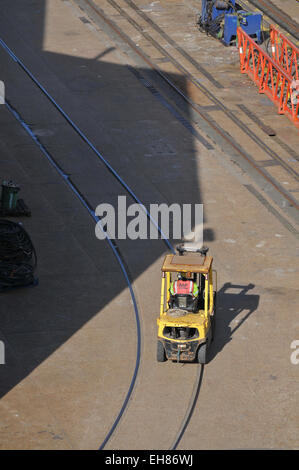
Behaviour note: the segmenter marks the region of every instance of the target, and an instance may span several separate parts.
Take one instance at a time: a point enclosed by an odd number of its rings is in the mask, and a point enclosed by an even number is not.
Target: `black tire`
[[[214,292],[214,313],[212,317],[211,318],[212,336],[212,340],[213,342],[215,337],[216,331],[216,308],[217,294],[218,293]]]
[[[212,342],[214,341],[216,328],[216,324],[215,313],[211,318],[211,332],[212,336],[211,341]]]
[[[166,359],[166,355],[164,347],[161,341],[158,341],[157,344],[157,361],[160,362],[165,362],[167,358]]]
[[[197,351],[197,362],[200,364],[206,364],[207,360],[207,343],[203,343],[205,344],[200,345]]]

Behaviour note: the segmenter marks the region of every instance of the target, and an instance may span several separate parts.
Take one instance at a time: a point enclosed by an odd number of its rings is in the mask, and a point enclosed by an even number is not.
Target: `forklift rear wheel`
[[[211,340],[212,342],[214,341],[216,326],[215,312],[214,314],[211,318],[211,326],[212,336]]]
[[[207,343],[202,344],[204,345],[199,346],[197,353],[197,359],[198,363],[202,364],[206,364],[207,354]]]
[[[158,341],[157,344],[157,361],[160,362],[165,362],[166,360],[166,356],[164,347],[161,341]]]

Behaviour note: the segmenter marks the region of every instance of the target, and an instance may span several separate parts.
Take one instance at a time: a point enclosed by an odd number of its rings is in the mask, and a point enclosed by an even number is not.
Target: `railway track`
[[[191,398],[187,409],[186,414],[182,422],[178,432],[171,446],[170,450],[176,450],[179,445],[182,438],[192,417],[195,407],[198,401],[198,398],[203,378],[204,370],[204,365],[201,365],[198,369],[198,371]]]
[[[106,232],[106,239],[109,246],[116,258],[129,290],[135,316],[137,340],[136,359],[134,370],[129,387],[122,405],[115,419],[104,439],[99,446],[99,450],[103,450],[106,446],[114,433],[124,413],[128,407],[129,402],[136,384],[141,360],[141,319],[138,305],[130,276],[129,269],[116,242],[110,238]],[[58,103],[54,99],[26,66],[13,52],[4,41],[0,37],[0,45],[10,56],[34,84],[47,98],[51,104],[63,117],[68,124],[80,137],[84,142],[95,154],[108,170],[113,178],[117,180],[131,197],[136,202],[143,208],[142,202],[116,171],[98,150],[78,126],[74,123],[70,117]],[[71,178],[48,150],[41,142],[28,123],[26,123],[15,107],[6,99],[5,106],[34,142],[60,177],[88,212],[95,224],[99,224],[100,228],[104,232],[100,219],[96,214],[95,210],[81,191],[73,182]],[[170,449],[176,449],[187,427],[192,415],[197,402],[203,376],[204,367],[201,365],[197,366],[198,371],[191,396],[184,419],[178,431],[177,436]],[[160,226],[152,219],[150,214],[144,209],[149,219],[157,228],[161,236],[161,240],[166,246],[169,251],[175,252],[174,248],[164,234]]]
[[[269,18],[284,29],[292,36],[297,40],[299,40],[299,26],[297,22],[292,19],[289,15],[275,5],[269,0],[248,0],[248,2],[261,11],[266,14]]]
[[[292,195],[282,187],[282,185],[271,176],[267,169],[259,165],[258,161],[229,133],[212,118],[206,110],[201,110],[200,101],[202,96],[208,98],[213,106],[217,106],[244,137],[252,142],[269,158],[277,165],[281,166],[298,183],[298,172],[284,160],[250,128],[235,115],[209,88],[198,81],[170,52],[151,36],[149,32],[137,22],[129,12],[130,10],[149,26],[154,31],[158,34],[186,60],[199,71],[210,81],[211,86],[221,88],[217,81],[209,79],[209,73],[202,66],[174,41],[171,37],[131,0],[122,0],[127,9],[122,8],[116,0],[106,0],[107,4],[114,9],[121,18],[125,20],[153,47],[174,66],[179,75],[183,75],[186,82],[185,86],[190,90],[191,98],[184,91],[179,82],[175,83],[173,78],[167,72],[163,71],[157,62],[146,54],[140,45],[135,44],[117,24],[115,20],[110,18],[104,11],[103,6],[99,7],[93,0],[73,0],[86,14],[93,22],[97,18],[103,22],[133,50],[179,97],[187,104],[208,128],[213,136],[224,145],[229,145],[233,153],[239,157],[238,163],[243,160],[245,171],[248,171],[248,164],[256,177],[256,181],[262,189],[266,183],[269,187],[267,194],[297,222],[299,205]],[[290,157],[299,161],[299,156],[284,145],[284,149],[289,153]],[[283,222],[283,218],[279,218],[289,230],[291,225],[287,221]],[[296,229],[291,227],[292,233],[298,236]],[[283,146],[282,142],[278,138],[276,142]],[[248,117],[252,118],[252,113],[247,112]],[[242,111],[246,114],[247,110],[244,106]]]
[[[148,40],[173,62],[173,64],[181,70],[196,87],[203,88],[205,95],[208,96],[215,105],[220,107],[230,119],[244,131],[252,140],[263,148],[269,156],[273,158],[280,163],[288,173],[290,173],[298,182],[299,178],[298,173],[282,160],[278,154],[271,149],[249,129],[249,127],[241,123],[213,94],[211,94],[207,87],[200,86],[193,75],[191,74],[183,67],[163,48],[146,33],[139,26],[135,21],[131,19],[127,13],[118,6],[115,0],[107,0],[107,2],[117,9],[120,14],[125,18]],[[212,84],[218,88],[223,88],[223,85],[219,82],[209,73],[189,54],[181,47],[166,33],[156,24],[131,0],[124,0],[127,5],[133,10],[157,32],[173,47],[191,64],[209,80]],[[243,108],[244,113],[248,112]],[[299,162],[299,156],[297,158]]]
[[[137,302],[131,282],[129,273],[117,244],[107,237],[107,242],[117,259],[128,286],[133,304],[137,329],[137,349],[135,369],[125,400],[110,430],[101,444],[99,449],[104,449],[117,427],[123,414],[126,409],[135,386],[139,370],[141,349],[140,318]],[[263,171],[257,166],[238,144],[231,139],[224,130],[198,109],[197,103],[192,100],[160,70],[146,56],[140,49],[135,46],[135,50],[172,88],[181,97],[188,102],[191,107],[224,139],[264,177],[292,206],[296,206],[294,200],[284,191]],[[78,134],[101,161],[113,176],[138,204],[142,204],[141,200],[137,197],[118,173],[100,153],[88,138],[76,125],[39,82],[25,65],[14,54],[1,39],[2,46],[35,84],[43,92],[72,128]],[[99,222],[94,210],[81,192],[73,183],[62,167],[58,165],[55,159],[41,143],[28,124],[23,121],[22,117],[8,101],[6,106],[38,146],[44,155],[87,210],[95,222]],[[171,446],[173,450],[177,448],[189,423],[197,403],[204,372],[204,367],[198,365],[198,371],[185,417]],[[236,122],[230,111],[203,86],[198,84],[189,72],[185,69],[164,49],[160,47],[160,50],[182,72],[186,73],[191,83],[209,96],[212,102],[221,108],[229,118]],[[274,158],[293,176],[297,178],[298,176],[291,167],[281,160],[278,154],[273,153],[272,149],[268,148],[247,126],[240,124],[240,128]],[[124,34],[108,19],[102,16],[105,21],[124,39]],[[209,74],[193,59],[193,64],[209,79]],[[161,34],[162,30],[151,21],[151,26],[155,28]],[[182,57],[189,59],[187,53],[181,48]],[[147,39],[157,46],[156,42],[147,34]],[[167,240],[163,237],[168,249],[173,249]],[[216,81],[210,80],[214,87],[218,86]],[[110,5],[117,5],[115,1],[110,0]],[[132,1],[127,1],[128,6],[134,5]],[[92,6],[92,2],[88,1],[84,2]],[[139,81],[144,79],[139,76]],[[143,15],[143,19],[148,18]],[[126,41],[131,45],[133,43]]]
[[[136,361],[134,371],[129,388],[122,406],[113,424],[99,448],[99,449],[103,449],[111,437],[117,426],[124,412],[128,405],[128,403],[134,389],[139,370],[141,355],[141,335],[140,316],[135,294],[132,285],[129,272],[124,260],[118,247],[114,240],[110,239],[106,233],[106,239],[109,246],[115,256],[126,281],[130,294],[134,310],[135,318],[136,322],[137,342]],[[8,101],[6,101],[5,105],[36,144],[47,159],[74,194],[89,213],[95,223],[104,231],[99,218],[95,213],[95,209],[90,204],[79,188],[75,186],[71,179],[63,169],[55,160],[43,144],[41,144],[38,138],[34,133],[28,124],[24,121],[20,115]]]

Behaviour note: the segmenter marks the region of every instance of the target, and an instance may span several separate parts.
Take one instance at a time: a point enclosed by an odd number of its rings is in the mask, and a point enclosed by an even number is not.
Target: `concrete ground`
[[[20,0],[5,2],[1,19],[1,37],[53,96],[147,206],[151,203],[204,203],[205,242],[210,248],[218,274],[218,303],[216,336],[205,371],[198,402],[179,449],[298,448],[298,393],[297,388],[298,366],[291,362],[291,343],[298,338],[298,242],[294,235],[296,219],[263,192],[253,173],[246,173],[225,147],[221,148],[203,128],[198,129],[205,141],[198,139],[136,76],[128,66],[134,66],[142,77],[148,77],[150,70],[146,64],[141,65],[119,40],[97,25],[73,2],[31,0],[25,8]],[[10,178],[20,183],[22,196],[32,211],[32,217],[22,220],[37,250],[39,286],[1,294],[0,340],[5,344],[6,364],[1,366],[0,449],[96,449],[104,439],[123,404],[134,370],[136,358],[136,322],[127,284],[108,243],[95,238],[95,222],[40,150],[4,105],[0,107],[0,174],[2,179]],[[136,384],[128,406],[106,449],[168,449],[175,438],[188,406],[197,373],[197,364],[156,363],[156,319],[159,310],[160,268],[167,249],[160,240],[117,240],[118,245],[129,271],[141,316],[141,361]],[[117,197],[126,193],[95,155],[13,60],[0,47],[1,79],[5,82],[7,99],[71,179],[93,208],[104,201],[117,205]],[[242,88],[236,65],[236,53],[226,49],[216,58],[215,80],[223,76],[220,70],[227,70],[227,81],[233,76],[240,101],[232,101],[233,90],[225,84],[224,89],[210,88],[235,113],[239,103],[250,107],[277,131],[280,141],[271,141],[242,115],[242,119],[287,162],[290,157],[281,141],[296,151],[298,137],[288,119],[276,115],[257,95],[254,87]],[[189,5],[173,11],[173,21],[161,16],[164,6],[156,2],[152,14],[172,34],[177,31],[176,40],[190,51],[196,49],[196,41],[203,40],[205,51],[201,64],[212,72],[208,62],[209,49],[217,51],[220,44],[204,37],[183,42],[182,35],[188,24],[183,22],[181,32],[175,28]],[[295,180],[273,165],[271,174],[280,185],[286,181],[296,197]],[[105,4],[105,11],[130,34],[129,26]],[[244,138],[228,122],[228,129],[241,144]],[[184,84],[185,77],[170,68],[167,73]],[[225,117],[212,110],[216,121],[225,126]],[[262,161],[261,150],[252,144],[251,152]],[[193,119],[192,111],[186,104],[181,114]],[[225,63],[229,53],[233,57],[230,64]]]

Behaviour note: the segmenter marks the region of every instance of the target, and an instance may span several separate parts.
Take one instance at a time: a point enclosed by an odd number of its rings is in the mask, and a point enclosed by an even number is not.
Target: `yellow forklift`
[[[202,364],[207,363],[207,351],[213,338],[215,329],[216,291],[214,291],[214,279],[218,275],[212,268],[213,258],[207,255],[208,248],[204,247],[199,249],[181,245],[177,249],[179,254],[169,254],[165,256],[162,268],[160,315],[157,321],[158,328],[157,357],[157,362],[163,362],[169,359],[175,361],[195,361]],[[192,292],[176,293],[173,287],[178,280],[182,278],[194,287]]]

